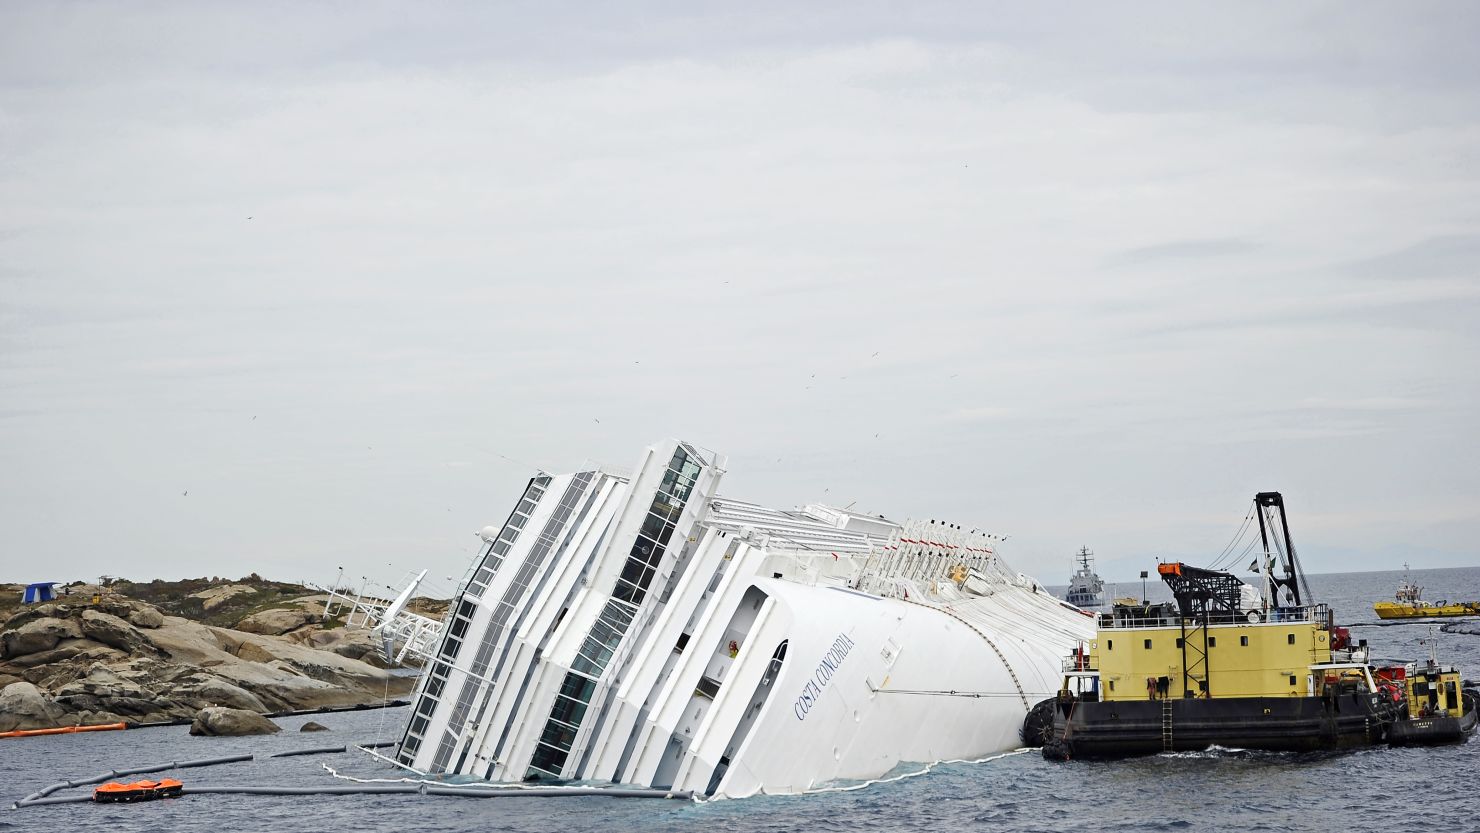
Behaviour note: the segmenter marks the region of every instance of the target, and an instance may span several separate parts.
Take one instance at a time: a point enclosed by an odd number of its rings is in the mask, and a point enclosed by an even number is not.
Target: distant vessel
[[[1404,567],[1405,573],[1395,594],[1395,602],[1378,602],[1374,604],[1374,610],[1380,619],[1393,619],[1464,616],[1480,615],[1480,602],[1472,601],[1451,603],[1444,600],[1433,603],[1422,601],[1423,588],[1411,580],[1408,575],[1409,566],[1405,562]]]
[[[1066,598],[1069,603],[1081,608],[1100,608],[1103,604],[1103,593],[1104,583],[1092,568],[1093,554],[1087,547],[1082,547],[1076,557],[1079,566],[1071,578]]]

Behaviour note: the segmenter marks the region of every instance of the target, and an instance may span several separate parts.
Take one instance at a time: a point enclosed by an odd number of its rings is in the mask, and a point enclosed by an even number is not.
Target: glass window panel
[[[577,675],[567,674],[559,691],[560,696],[564,696],[588,703],[595,687],[595,682]]]
[[[639,583],[638,579],[644,570],[645,562],[635,559],[629,559],[625,565],[619,577],[622,580],[635,585]]]
[[[573,726],[579,725],[586,712],[588,704],[572,699],[558,696],[554,707],[549,718]]]
[[[641,589],[628,582],[619,580],[612,596],[616,599],[634,604],[640,604],[645,594]]]
[[[641,529],[641,534],[651,539],[658,539],[660,536],[664,527],[665,519],[657,514],[650,512],[646,517]]]
[[[657,548],[657,542],[644,536],[639,535],[634,542],[630,555],[635,558],[646,560],[652,555]]]
[[[565,760],[567,753],[549,746],[539,744],[531,761],[531,772],[557,778]]]
[[[573,744],[576,731],[558,724],[548,723],[540,739],[541,743],[549,745],[563,752],[568,752]]]

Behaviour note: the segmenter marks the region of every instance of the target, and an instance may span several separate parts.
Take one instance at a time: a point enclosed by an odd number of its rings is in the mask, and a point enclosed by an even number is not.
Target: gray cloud
[[[1408,280],[1419,278],[1464,278],[1480,287],[1480,235],[1447,235],[1429,238],[1398,250],[1358,260],[1346,265],[1345,271],[1357,277],[1377,279]]]
[[[1113,267],[1137,266],[1160,261],[1177,261],[1200,258],[1233,256],[1249,253],[1256,250],[1257,246],[1250,241],[1233,238],[1176,241],[1131,249],[1111,255],[1107,260],[1107,265]]]
[[[787,506],[821,498],[897,515],[949,518],[1011,533],[1015,559],[1052,566],[1089,542],[1113,572],[1134,575],[1152,543],[1189,556],[1223,543],[1255,489],[1285,489],[1306,557],[1313,567],[1376,566],[1421,523],[1433,561],[1452,560],[1480,536],[1473,428],[1480,410],[1475,249],[1476,69],[1471,8],[1193,9],[1153,5],[1077,12],[965,5],[571,9],[447,4],[404,10],[158,4],[5,7],[0,30],[0,397],[5,405],[0,510],[15,547],[79,577],[107,570],[120,553],[144,576],[242,572],[325,579],[347,562],[388,580],[415,566],[459,575],[477,528],[502,516],[531,464],[567,469],[590,457],[625,466],[645,441],[674,433],[731,455],[727,493]],[[107,530],[107,551],[77,545],[58,530]],[[1141,495],[1155,512],[1126,513],[1125,495]]]

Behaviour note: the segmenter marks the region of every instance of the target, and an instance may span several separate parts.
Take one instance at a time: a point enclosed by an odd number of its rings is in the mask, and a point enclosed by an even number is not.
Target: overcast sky
[[[331,581],[337,568],[392,584],[413,568],[460,577],[484,525],[501,522],[536,467],[568,472],[589,459],[629,468],[645,443],[675,435],[730,456],[723,494],[789,508],[816,500],[902,517],[940,518],[1009,535],[1008,560],[1052,584],[1066,581],[1078,546],[1095,549],[1107,578],[1126,579],[1164,557],[1208,564],[1237,529],[1256,490],[1283,491],[1301,556],[1312,571],[1480,564],[1480,8],[1472,4],[910,4],[403,4],[4,4],[0,18],[0,580],[226,575]]]

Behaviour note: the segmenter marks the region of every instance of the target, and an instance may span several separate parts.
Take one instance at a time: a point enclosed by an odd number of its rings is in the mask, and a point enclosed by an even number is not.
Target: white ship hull
[[[1057,691],[1061,657],[1093,634],[1092,621],[1004,567],[987,538],[944,525],[903,525],[818,507],[791,514],[713,498],[723,462],[683,444],[670,442],[649,448],[632,479],[598,471],[536,479],[509,524],[495,533],[451,612],[448,630],[421,686],[397,759],[415,770],[505,781],[563,779],[657,786],[727,797],[802,792],[829,781],[878,778],[901,763],[979,757],[1015,747],[1027,708]]]

